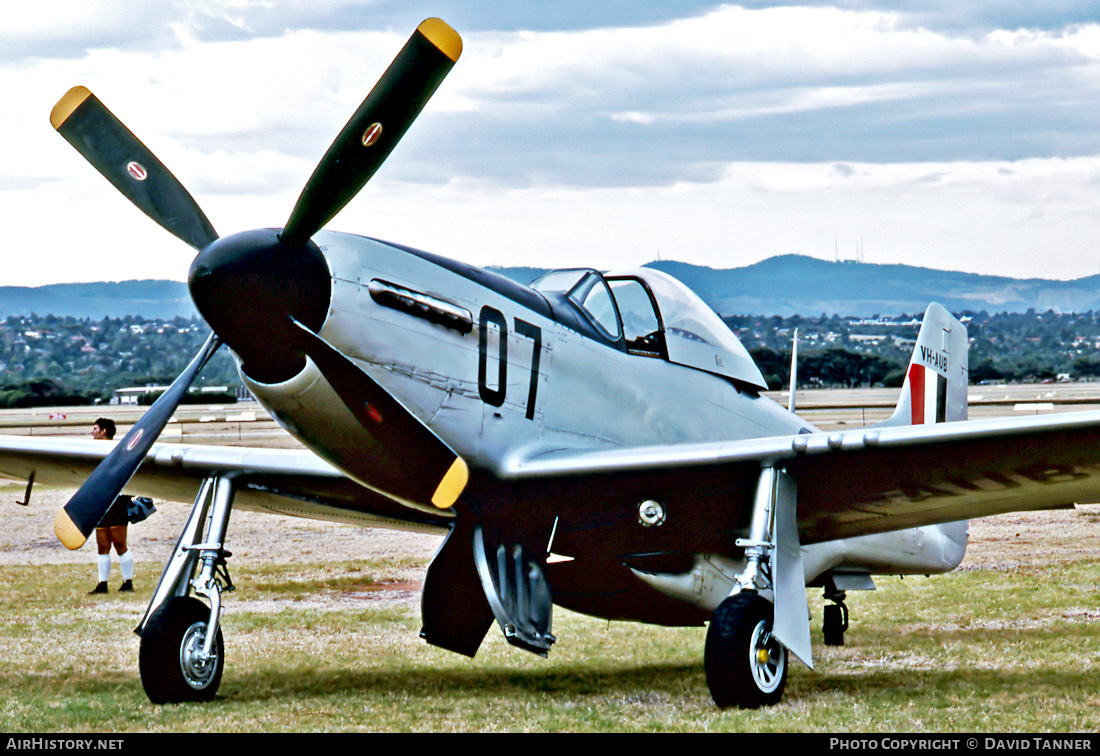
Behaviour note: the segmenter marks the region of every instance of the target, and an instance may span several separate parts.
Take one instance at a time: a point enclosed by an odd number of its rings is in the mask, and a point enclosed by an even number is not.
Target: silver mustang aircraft
[[[172,387],[114,447],[90,440],[0,438],[0,474],[80,488],[56,518],[56,532],[69,548],[80,547],[120,490],[195,504],[140,626],[140,673],[152,701],[210,700],[223,676],[222,594],[230,585],[224,546],[232,508],[447,534],[423,581],[421,636],[428,642],[472,657],[495,619],[511,644],[545,656],[553,642],[552,604],[600,617],[668,625],[708,625],[704,660],[709,689],[718,706],[754,707],[781,699],[791,656],[812,666],[806,587],[825,590],[825,643],[843,643],[846,591],[873,588],[873,574],[927,574],[952,570],[964,556],[968,518],[1096,500],[1100,492],[1100,413],[964,422],[967,410],[967,333],[962,324],[938,305],[929,306],[894,416],[878,426],[825,434],[760,394],[766,382],[742,345],[705,303],[677,281],[655,270],[551,272],[528,287],[466,264],[389,242],[321,230],[381,165],[461,53],[460,36],[436,18],[423,22],[320,161],[284,226],[220,237],[178,180],[87,90],[78,86],[63,97],[50,116],[54,127],[134,204],[198,252],[189,274],[190,292],[213,334]],[[158,444],[155,440],[204,362],[222,343],[230,349],[246,386],[284,428],[308,448],[303,452]]]

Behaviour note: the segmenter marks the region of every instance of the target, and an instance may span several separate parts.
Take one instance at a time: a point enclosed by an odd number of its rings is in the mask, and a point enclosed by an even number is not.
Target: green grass
[[[218,699],[207,705],[154,706],[145,698],[137,671],[138,639],[132,632],[144,611],[156,574],[139,575],[142,590],[134,598],[86,596],[87,565],[0,567],[0,732],[232,731],[597,731],[1032,732],[1097,730],[1100,725],[1100,614],[1094,607],[1100,590],[1100,566],[1088,561],[1004,572],[972,571],[931,578],[880,578],[878,592],[849,594],[852,623],[844,648],[820,646],[821,600],[813,595],[815,672],[794,665],[783,702],[756,712],[720,711],[709,700],[702,664],[704,628],[663,628],[603,621],[556,609],[554,631],[559,640],[547,660],[508,647],[495,626],[474,661],[420,642],[417,603],[379,601],[371,587],[392,582],[405,566],[366,560],[333,565],[289,565],[234,569],[237,591],[228,596],[224,624],[228,663]]]

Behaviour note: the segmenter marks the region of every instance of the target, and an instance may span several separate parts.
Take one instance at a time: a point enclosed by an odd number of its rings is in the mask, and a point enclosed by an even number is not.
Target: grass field
[[[30,508],[13,506],[24,487],[16,483],[0,489],[0,732],[741,732],[1070,732],[1100,730],[1100,560],[1096,559],[1100,512],[1095,506],[1067,512],[1006,516],[992,525],[978,523],[963,570],[931,578],[876,578],[878,591],[850,593],[851,625],[844,647],[824,647],[820,639],[822,599],[812,590],[815,671],[794,664],[782,703],[753,712],[717,710],[707,690],[702,663],[705,628],[666,628],[603,621],[556,609],[553,632],[559,640],[546,660],[510,648],[494,626],[475,660],[430,647],[419,639],[419,583],[435,542],[358,541],[367,530],[237,512],[229,527],[232,575],[238,590],[228,595],[223,623],[227,661],[218,699],[207,705],[152,706],[139,679],[137,626],[187,507],[166,503],[149,524],[133,527],[131,544],[139,555],[136,594],[89,597],[95,550],[66,552],[54,541],[49,522],[69,492],[35,489]],[[240,428],[226,425],[227,443],[239,443]]]
[[[418,639],[418,605],[408,598],[377,598],[377,587],[397,578],[398,567],[385,561],[358,561],[331,565],[281,565],[239,570],[225,621],[227,668],[218,699],[211,704],[154,706],[144,697],[137,670],[138,638],[132,632],[148,599],[148,589],[131,598],[85,596],[88,570],[84,565],[0,566],[0,732],[80,732],[405,731],[598,732],[794,731],[803,732],[1044,732],[1093,731],[1100,727],[1100,612],[1093,608],[1100,584],[1100,564],[1085,562],[1003,571],[973,570],[934,578],[880,579],[880,590],[851,598],[852,624],[844,648],[825,648],[815,639],[816,671],[794,666],[783,703],[757,712],[719,711],[709,699],[702,667],[703,628],[673,629],[602,621],[558,610],[554,630],[560,641],[545,661],[510,648],[494,630],[474,661],[428,646]],[[815,617],[820,617],[820,601],[812,602]]]

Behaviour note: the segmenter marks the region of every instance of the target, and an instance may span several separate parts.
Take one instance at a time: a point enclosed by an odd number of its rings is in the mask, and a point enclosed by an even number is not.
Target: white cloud
[[[916,23],[906,12],[823,7],[721,8],[671,21],[562,31],[527,31],[494,17],[495,31],[466,32],[464,56],[385,168],[332,226],[382,236],[479,263],[619,266],[662,256],[727,267],[795,251],[827,257],[862,238],[867,261],[898,261],[1060,277],[1096,272],[1090,240],[1099,238],[1095,156],[1100,150],[1100,26],[1090,21],[1057,28],[955,29]],[[282,223],[319,157],[412,30],[365,23],[371,3],[178,2],[169,5],[109,0],[50,5],[50,12],[15,14],[0,36],[14,50],[37,49],[0,67],[7,117],[0,127],[0,194],[13,248],[42,250],[48,267],[8,274],[8,283],[151,276],[184,277],[191,251],[125,204],[46,124],[50,107],[71,84],[85,83],[177,173],[222,233]],[[357,12],[353,29],[326,31],[335,11]]]
[[[348,207],[330,226],[406,243],[478,264],[581,266],[612,268],[641,264],[660,257],[725,268],[740,266],[776,255],[798,252],[827,259],[852,257],[858,243],[867,262],[902,262],[933,267],[1011,275],[1069,278],[1096,273],[1100,262],[1092,237],[1100,198],[1095,192],[1100,174],[1100,157],[996,162],[866,164],[738,163],[728,165],[723,180],[710,184],[682,183],[668,187],[582,189],[557,185],[512,189],[463,180],[429,190],[409,185],[389,186]]]

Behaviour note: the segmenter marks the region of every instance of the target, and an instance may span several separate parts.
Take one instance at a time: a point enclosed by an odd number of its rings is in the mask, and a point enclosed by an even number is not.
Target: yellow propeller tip
[[[86,538],[73,522],[64,509],[58,511],[54,521],[54,527],[55,533],[63,545],[70,550],[74,550],[79,548],[85,543]]]
[[[453,61],[457,61],[462,51],[462,41],[459,34],[445,22],[437,18],[429,18],[422,22],[418,28],[420,33],[449,58]]]
[[[75,86],[65,93],[51,111],[50,119],[51,124],[56,131],[69,117],[92,93],[85,86]]]
[[[461,457],[456,458],[442,479],[431,499],[432,504],[439,509],[447,509],[454,505],[468,483],[469,477],[468,467]]]

